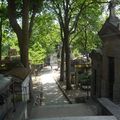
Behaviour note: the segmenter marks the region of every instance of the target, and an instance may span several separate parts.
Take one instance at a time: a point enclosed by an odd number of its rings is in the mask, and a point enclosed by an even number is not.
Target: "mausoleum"
[[[92,69],[93,73],[92,86],[91,93],[92,97],[96,98],[101,97],[106,97],[116,103],[120,103],[120,21],[118,17],[116,17],[115,12],[115,11],[109,8],[110,10],[110,15],[109,17],[105,22],[101,29],[98,33],[102,41],[102,47],[100,50],[94,51],[93,51],[91,55],[92,59]]]

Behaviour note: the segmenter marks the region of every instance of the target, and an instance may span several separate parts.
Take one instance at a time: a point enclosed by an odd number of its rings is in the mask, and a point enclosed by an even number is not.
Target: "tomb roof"
[[[111,36],[115,37],[114,36],[120,37],[120,20],[116,17],[109,17],[105,22],[101,29],[98,33],[99,36],[103,38],[106,37],[104,38],[109,37],[113,37]]]

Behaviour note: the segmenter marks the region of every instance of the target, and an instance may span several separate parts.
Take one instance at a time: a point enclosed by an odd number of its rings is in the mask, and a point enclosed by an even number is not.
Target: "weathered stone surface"
[[[108,112],[109,110],[109,113],[113,115],[119,120],[120,120],[120,107],[117,105],[113,103],[113,102],[106,98],[98,98],[98,100],[102,107],[106,109]]]
[[[83,103],[81,104],[71,104],[57,105],[53,105],[45,106],[37,107],[33,108],[31,114],[30,118],[32,119],[35,118],[33,119],[37,118],[35,119],[40,118],[46,118],[61,117],[80,116],[92,116],[96,114],[92,111],[91,107]]]
[[[27,77],[28,73],[29,75],[31,71],[29,71],[31,70],[23,67],[17,67],[19,68],[15,68],[8,72],[7,74],[10,75],[14,76],[23,80]]]
[[[0,74],[0,93],[4,91],[2,90],[7,88],[7,85],[8,87],[11,83],[11,77],[5,77],[4,75]]]
[[[29,119],[32,120],[118,120],[113,116],[89,116],[85,117],[63,117],[51,118],[37,119]]]
[[[102,45],[103,45],[101,49],[102,53],[103,54],[96,52],[96,54],[93,54],[92,57],[93,64],[92,68],[93,72],[92,91],[91,95],[94,97],[107,97],[114,101],[116,103],[120,103],[120,67],[120,31],[119,26],[120,20],[115,16],[110,16],[106,21],[101,29],[98,33],[102,41]]]

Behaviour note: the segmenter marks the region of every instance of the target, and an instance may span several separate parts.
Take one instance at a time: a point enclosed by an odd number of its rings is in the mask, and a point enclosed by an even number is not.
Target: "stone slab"
[[[18,78],[23,80],[31,73],[30,69],[29,69],[22,67],[17,67],[19,68],[15,68],[8,72],[7,75],[11,75]]]
[[[106,98],[99,98],[98,100],[101,105],[105,108],[113,115],[119,120],[120,120],[120,107],[108,99]]]
[[[11,83],[11,77],[5,77],[4,75],[0,74],[0,93],[4,91],[4,89],[8,88],[6,87],[9,86]]]
[[[33,107],[30,118],[46,118],[61,117],[76,116],[93,116],[96,114],[92,111],[91,107],[83,103],[81,104],[72,104],[56,105],[51,105],[47,106],[35,107],[35,108]]]
[[[43,118],[39,119],[29,119],[32,120],[118,120],[113,116],[87,116],[85,117],[63,117],[49,118],[44,118],[42,119]]]

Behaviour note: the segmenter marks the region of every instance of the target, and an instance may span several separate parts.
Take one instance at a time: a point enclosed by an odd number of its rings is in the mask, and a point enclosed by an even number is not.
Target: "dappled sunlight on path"
[[[66,99],[63,94],[58,87],[58,86],[55,81],[56,80],[59,78],[59,71],[55,71],[55,69],[51,69],[48,65],[48,67],[46,67],[41,71],[40,76],[36,77],[36,85],[39,84],[39,88],[37,85],[38,93],[39,94],[42,90],[42,96],[40,96],[40,100],[42,97],[42,99],[39,106],[39,104],[33,105],[31,113],[30,118],[47,118],[58,117],[75,116],[86,116],[95,115],[95,114],[89,105],[85,103],[77,104],[69,104],[67,100]],[[38,100],[38,97],[37,98]]]
[[[68,104],[68,102],[64,96],[61,91],[58,87],[58,86],[55,81],[56,78],[57,80],[58,75],[57,77],[56,72],[53,72],[56,70],[50,68],[52,67],[48,66],[46,66],[48,67],[44,67],[41,72],[40,75],[36,77],[37,78],[33,80],[33,87],[35,94],[34,92],[35,104],[34,103],[35,107],[37,105],[38,107],[38,103],[36,103],[36,101],[40,103],[39,105],[55,105],[64,104]]]
[[[48,70],[51,70],[45,74],[41,75],[41,79],[40,82],[42,83],[43,91],[43,100],[42,105],[47,105],[62,104],[66,104],[67,103],[68,105],[68,102],[65,97],[64,97],[62,93],[58,87],[54,79],[56,78],[54,78],[55,74],[53,69],[52,71],[49,67]]]
[[[49,83],[47,84],[51,83],[49,84],[54,83],[55,83],[55,80],[53,78],[53,72],[49,71],[51,72],[41,75],[41,80],[40,80],[42,84],[46,84]]]

